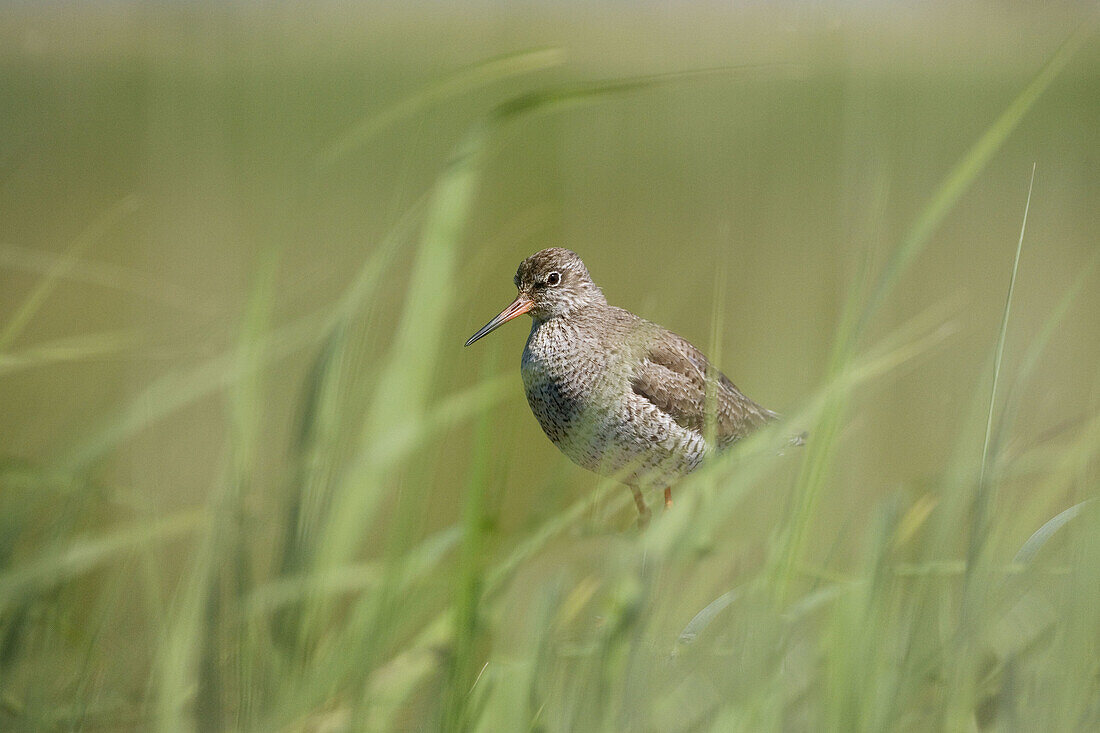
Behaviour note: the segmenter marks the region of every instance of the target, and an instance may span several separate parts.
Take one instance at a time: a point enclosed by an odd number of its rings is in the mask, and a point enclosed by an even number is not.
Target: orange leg
[[[636,487],[630,486],[635,503],[639,513],[638,523],[639,527],[644,529],[649,524],[650,515],[650,511],[646,505],[641,491]]]
[[[670,508],[673,504],[671,489],[671,487],[666,487],[664,491],[664,506],[666,510]]]

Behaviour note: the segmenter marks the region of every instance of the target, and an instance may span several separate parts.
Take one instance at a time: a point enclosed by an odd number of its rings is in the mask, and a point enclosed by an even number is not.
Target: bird
[[[638,513],[638,526],[645,527],[651,517],[642,490],[663,489],[665,510],[672,506],[672,485],[699,467],[705,458],[780,417],[751,400],[686,339],[627,310],[610,305],[579,256],[568,248],[548,247],[521,261],[513,279],[518,292],[513,302],[464,342],[467,347],[525,312],[533,321],[521,358],[521,374],[529,406],[545,434],[572,462],[601,475],[612,475],[630,488]]]

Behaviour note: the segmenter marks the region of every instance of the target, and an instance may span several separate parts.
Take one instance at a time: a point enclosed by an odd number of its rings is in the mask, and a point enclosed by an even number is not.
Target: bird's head
[[[607,304],[602,291],[596,286],[583,262],[576,253],[564,248],[549,248],[537,252],[520,263],[514,279],[518,292],[515,300],[467,341],[467,346],[512,319],[527,312],[537,321],[546,321],[552,318],[566,315],[588,306]]]

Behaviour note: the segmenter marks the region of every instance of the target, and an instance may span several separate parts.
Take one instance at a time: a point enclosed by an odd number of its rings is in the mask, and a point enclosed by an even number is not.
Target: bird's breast
[[[631,384],[633,362],[629,334],[619,339],[614,331],[589,328],[583,321],[551,321],[534,324],[522,356],[521,371],[529,406],[545,433],[574,463],[600,473],[616,473],[625,468],[632,472],[623,479],[629,482],[658,468],[658,473],[680,475],[693,469],[701,458],[705,446],[700,436],[676,424],[673,418],[633,392]]]
[[[546,435],[575,462],[588,467],[599,463],[601,452],[599,434],[607,413],[614,408],[613,399],[600,388],[608,373],[608,360],[599,357],[605,352],[581,329],[565,324],[547,322],[534,325],[523,353],[521,371],[528,401],[532,411]]]
[[[589,396],[590,386],[595,377],[594,371],[578,361],[577,334],[573,329],[544,325],[533,327],[521,360],[521,372],[526,392],[532,408],[541,425],[553,437],[552,430],[560,430],[576,420],[584,409]]]

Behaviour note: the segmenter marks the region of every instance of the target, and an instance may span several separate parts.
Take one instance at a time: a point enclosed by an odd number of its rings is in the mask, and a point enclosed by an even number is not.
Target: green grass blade
[[[733,589],[719,596],[698,612],[683,629],[677,639],[677,645],[685,645],[694,643],[699,636],[711,623],[718,615],[722,611],[734,602],[740,594],[738,589]]]
[[[493,441],[491,411],[486,408],[482,412],[476,428],[462,515],[463,540],[455,583],[455,614],[454,637],[447,673],[447,681],[440,711],[444,728],[450,730],[461,730],[470,728],[470,693],[480,664],[476,644],[482,633],[482,593],[484,585],[487,526],[486,497],[489,475],[490,447]],[[482,372],[492,372],[487,362]]]
[[[1061,46],[994,122],[985,131],[946,176],[909,230],[883,272],[878,284],[864,310],[863,322],[868,321],[892,290],[899,279],[924,248],[940,224],[1043,94],[1051,85],[1093,34],[1100,19],[1100,15],[1094,13],[1090,19],[1079,27]]]
[[[565,51],[554,48],[532,50],[504,56],[481,63],[437,82],[403,99],[361,122],[322,148],[316,157],[318,165],[331,165],[366,145],[388,127],[404,119],[410,118],[445,100],[467,94],[492,83],[561,65],[565,60]]]
[[[971,524],[971,532],[968,545],[968,574],[977,569],[979,554],[986,545],[989,531],[989,515],[992,498],[992,489],[986,478],[990,444],[993,431],[995,406],[1013,297],[1015,289],[1034,181],[1035,169],[1033,165],[1024,211],[1007,294],[1003,310],[993,364],[992,377],[982,450]]]
[[[60,457],[57,464],[63,472],[75,472],[90,465],[147,427],[202,398],[231,385],[246,375],[247,370],[258,365],[243,365],[234,349],[194,366],[168,373],[156,379],[135,398],[103,421],[98,427],[88,430],[85,437]],[[265,364],[273,363],[317,342],[333,321],[332,313],[328,310],[305,316],[285,326],[276,329],[266,338],[262,349]]]
[[[264,367],[324,340],[337,325],[353,317],[379,285],[386,271],[385,266],[400,246],[421,211],[418,203],[410,209],[367,260],[351,284],[334,306],[323,308],[270,331],[254,347],[263,358],[253,363],[242,362],[236,348],[193,366],[167,373],[152,382],[134,399],[104,420],[99,426],[86,431],[86,437],[62,456],[59,463],[65,472],[72,472],[95,462],[146,427],[203,398],[235,384],[253,369]]]
[[[72,252],[58,254],[33,248],[10,245],[0,245],[0,267],[86,284],[130,294],[152,302],[162,303],[177,310],[213,316],[217,311],[207,302],[209,297],[201,293],[191,291],[169,280],[157,278],[149,274],[130,267],[75,257]]]
[[[980,492],[985,490],[985,477],[989,455],[990,442],[993,431],[994,411],[1003,358],[1012,303],[1019,267],[1034,181],[1035,169],[1033,165],[1020,231],[1000,326],[993,367],[993,375],[989,403],[978,482]]]
[[[839,328],[829,365],[829,376],[834,378],[845,370],[869,321],[904,272],[926,245],[939,225],[1039,98],[1091,36],[1100,17],[1096,14],[1069,37],[991,126],[987,129],[947,175],[891,257],[869,299],[859,308],[850,297]],[[829,470],[829,457],[834,454],[833,446],[845,408],[842,400],[823,412],[824,420],[813,428],[811,440],[806,452],[796,494],[796,519],[784,544],[783,560],[778,563],[777,587],[782,598],[801,555],[805,529],[813,519],[820,489]],[[860,288],[852,288],[850,292],[856,293]]]
[[[67,546],[36,559],[26,561],[0,575],[0,608],[5,608],[25,593],[36,592],[58,585],[150,544],[189,534],[201,526],[206,517],[203,513],[187,512],[130,527],[117,528],[95,538],[74,541]]]
[[[428,389],[444,338],[444,326],[453,289],[458,246],[480,176],[485,146],[485,129],[479,126],[466,137],[435,187],[412,274],[406,289],[405,305],[395,330],[395,336],[373,391],[373,400],[365,419],[358,455],[344,480],[351,489],[336,497],[323,551],[322,565],[340,564],[351,557],[362,538],[363,531],[383,493],[379,472],[394,444],[405,445],[425,413],[429,395]]]
[[[42,368],[61,363],[88,361],[105,358],[133,348],[137,342],[139,332],[135,330],[118,330],[99,333],[85,334],[45,342],[16,351],[0,352],[0,377],[24,370]]]
[[[1051,538],[1059,530],[1075,518],[1087,507],[1098,500],[1090,499],[1074,505],[1061,512],[1046,522],[1030,536],[1017,552],[1012,561],[1014,565],[1026,565],[1031,563],[1041,549]]]
[[[58,258],[32,291],[20,307],[16,310],[0,333],[0,353],[7,351],[60,282],[76,264],[80,254],[96,243],[124,218],[137,209],[138,201],[135,196],[128,196],[109,208],[89,225],[73,242],[64,256]]]
[[[348,565],[323,573],[304,573],[279,579],[256,587],[251,593],[245,606],[245,616],[258,616],[278,611],[282,608],[307,598],[316,598],[370,592],[381,583],[384,569],[379,563],[368,562]],[[433,570],[437,570],[444,557],[457,545],[462,536],[461,529],[455,525],[430,536],[400,559],[401,577],[405,584],[415,582]]]
[[[647,75],[593,82],[570,84],[529,92],[512,98],[500,104],[493,110],[492,118],[495,123],[503,123],[526,116],[554,112],[604,101],[613,96],[638,92],[685,81],[754,71],[776,69],[797,69],[802,67],[791,64],[748,64],[706,68]]]

